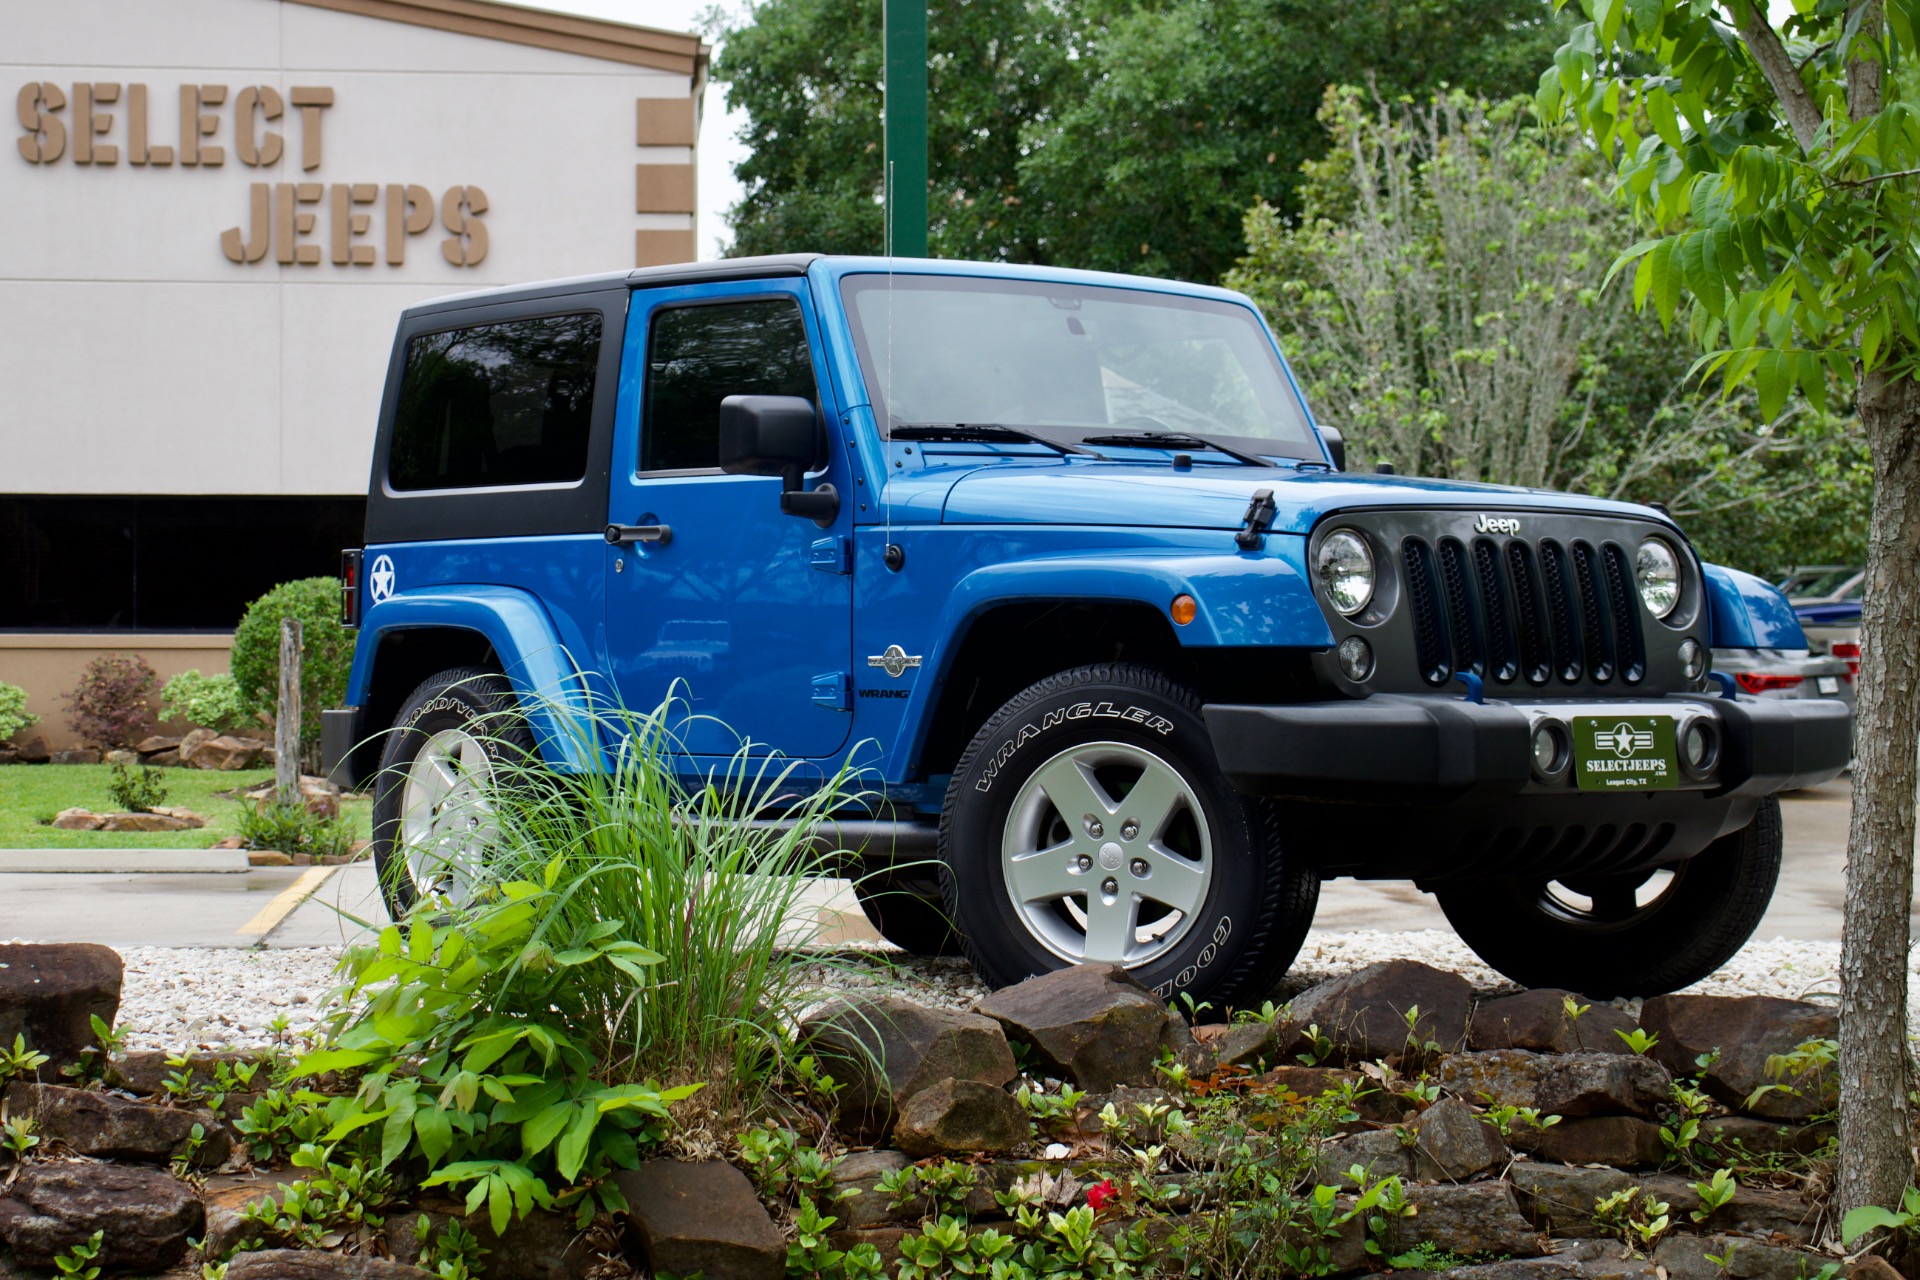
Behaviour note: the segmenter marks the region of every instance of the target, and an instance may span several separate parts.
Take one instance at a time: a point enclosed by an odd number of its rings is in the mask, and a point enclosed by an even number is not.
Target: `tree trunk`
[[[1920,381],[1868,372],[1861,377],[1858,408],[1872,451],[1874,481],[1863,624],[1854,786],[1841,962],[1839,1148],[1835,1216],[1865,1204],[1895,1206],[1915,1175],[1907,1041],[1910,922],[1914,883],[1916,796],[1916,743],[1920,738]]]
[[[302,718],[301,683],[302,623],[296,618],[282,618],[280,629],[278,692],[275,725],[275,803],[283,805],[304,803],[300,790],[300,763]]]

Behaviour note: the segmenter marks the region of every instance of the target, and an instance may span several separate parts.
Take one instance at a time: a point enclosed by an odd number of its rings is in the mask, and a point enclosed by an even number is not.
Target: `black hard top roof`
[[[486,289],[433,299],[407,308],[405,314],[414,316],[456,311],[493,304],[604,291],[616,287],[641,288],[718,281],[800,276],[823,255],[812,253],[733,258],[705,262],[656,266]]]

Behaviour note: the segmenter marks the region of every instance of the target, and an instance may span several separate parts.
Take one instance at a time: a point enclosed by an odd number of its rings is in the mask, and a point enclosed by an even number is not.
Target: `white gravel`
[[[288,1028],[279,1037],[312,1031],[322,1016],[327,995],[337,984],[334,949],[254,950],[131,948],[122,952],[127,966],[119,1022],[127,1031],[127,1047],[172,1049],[263,1046],[275,1042],[274,1019],[284,1015]],[[1478,961],[1454,935],[1438,929],[1400,932],[1311,932],[1281,994],[1289,996],[1316,982],[1386,959],[1406,958],[1458,972],[1483,994],[1512,990],[1512,985]],[[1762,994],[1829,1001],[1838,995],[1838,943],[1776,939],[1752,942],[1718,973],[1688,990],[1702,994]],[[812,967],[806,978],[824,989],[875,989],[888,984],[901,994],[945,1007],[964,1008],[985,991],[961,960],[918,960],[878,947],[865,955],[848,948]]]

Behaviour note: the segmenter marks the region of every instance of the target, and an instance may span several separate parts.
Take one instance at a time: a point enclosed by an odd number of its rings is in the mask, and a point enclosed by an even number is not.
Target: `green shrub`
[[[0,680],[0,742],[4,742],[23,730],[39,722],[39,717],[26,709],[27,693],[19,687]]]
[[[104,749],[127,747],[152,733],[155,722],[151,698],[158,678],[150,665],[137,654],[102,653],[88,664],[75,688],[66,697],[70,724],[82,740]]]
[[[229,663],[244,713],[272,720],[276,712],[281,619],[295,617],[303,624],[301,678],[302,723],[300,737],[304,749],[319,743],[322,710],[339,705],[344,696],[355,644],[355,634],[339,624],[339,584],[335,579],[318,577],[292,581],[275,587],[250,605],[236,630]]]
[[[108,788],[109,797],[114,805],[127,812],[138,813],[151,812],[166,802],[168,789],[159,771],[143,764],[136,770],[131,770],[123,763],[115,762],[111,767]]]
[[[299,801],[280,803],[269,800],[256,805],[242,804],[237,823],[238,831],[248,849],[275,850],[290,854],[310,854],[316,856],[343,856],[350,852],[354,837],[351,821],[342,815],[327,819],[313,814]]]
[[[299,1063],[302,1074],[355,1068],[365,1073],[334,1133],[380,1122],[382,1165],[417,1154],[431,1171],[425,1185],[464,1185],[470,1211],[485,1203],[498,1223],[535,1205],[574,1206],[585,1221],[599,1207],[616,1208],[619,1192],[605,1174],[635,1164],[667,1131],[670,1104],[693,1097],[716,1133],[756,1110],[792,1027],[818,986],[821,957],[810,954],[802,894],[833,858],[800,832],[748,826],[744,819],[779,805],[805,830],[854,799],[841,777],[795,806],[791,762],[756,761],[743,752],[696,792],[674,779],[662,715],[598,715],[555,704],[553,712],[583,743],[622,742],[605,773],[566,777],[507,761],[472,799],[477,836],[489,877],[469,903],[428,895],[409,918],[344,957],[349,1015],[333,1044]]]
[[[192,725],[224,733],[240,726],[248,720],[237,682],[231,674],[223,673],[208,676],[195,669],[183,672],[168,680],[162,691],[161,715],[164,720],[183,720]],[[277,669],[277,638],[275,663]]]

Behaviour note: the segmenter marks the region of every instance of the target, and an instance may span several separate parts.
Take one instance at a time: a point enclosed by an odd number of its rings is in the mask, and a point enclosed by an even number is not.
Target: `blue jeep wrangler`
[[[1270,995],[1303,942],[1325,877],[1406,878],[1433,894],[1467,945],[1513,980],[1606,996],[1663,993],[1707,976],[1751,936],[1773,892],[1783,847],[1777,792],[1831,778],[1848,762],[1849,712],[1837,702],[1750,700],[1710,670],[1710,647],[1805,647],[1786,601],[1759,579],[1704,563],[1661,510],[1556,493],[1344,471],[1339,434],[1315,422],[1261,317],[1242,295],[1187,284],[1041,268],[794,256],[647,269],[471,294],[410,307],[400,320],[377,433],[363,550],[348,552],[347,617],[361,629],[345,707],[325,713],[328,767],[347,782],[375,784],[375,851],[391,911],[475,883],[456,798],[492,765],[472,727],[508,713],[555,770],[592,770],[597,761],[535,697],[592,674],[632,708],[654,708],[678,685],[689,699],[680,767],[695,778],[749,740],[828,775],[852,754],[880,799],[838,832],[864,864],[858,892],[881,933],[912,952],[963,952],[994,985],[1083,960],[1120,963],[1158,993],[1244,1004]]]

